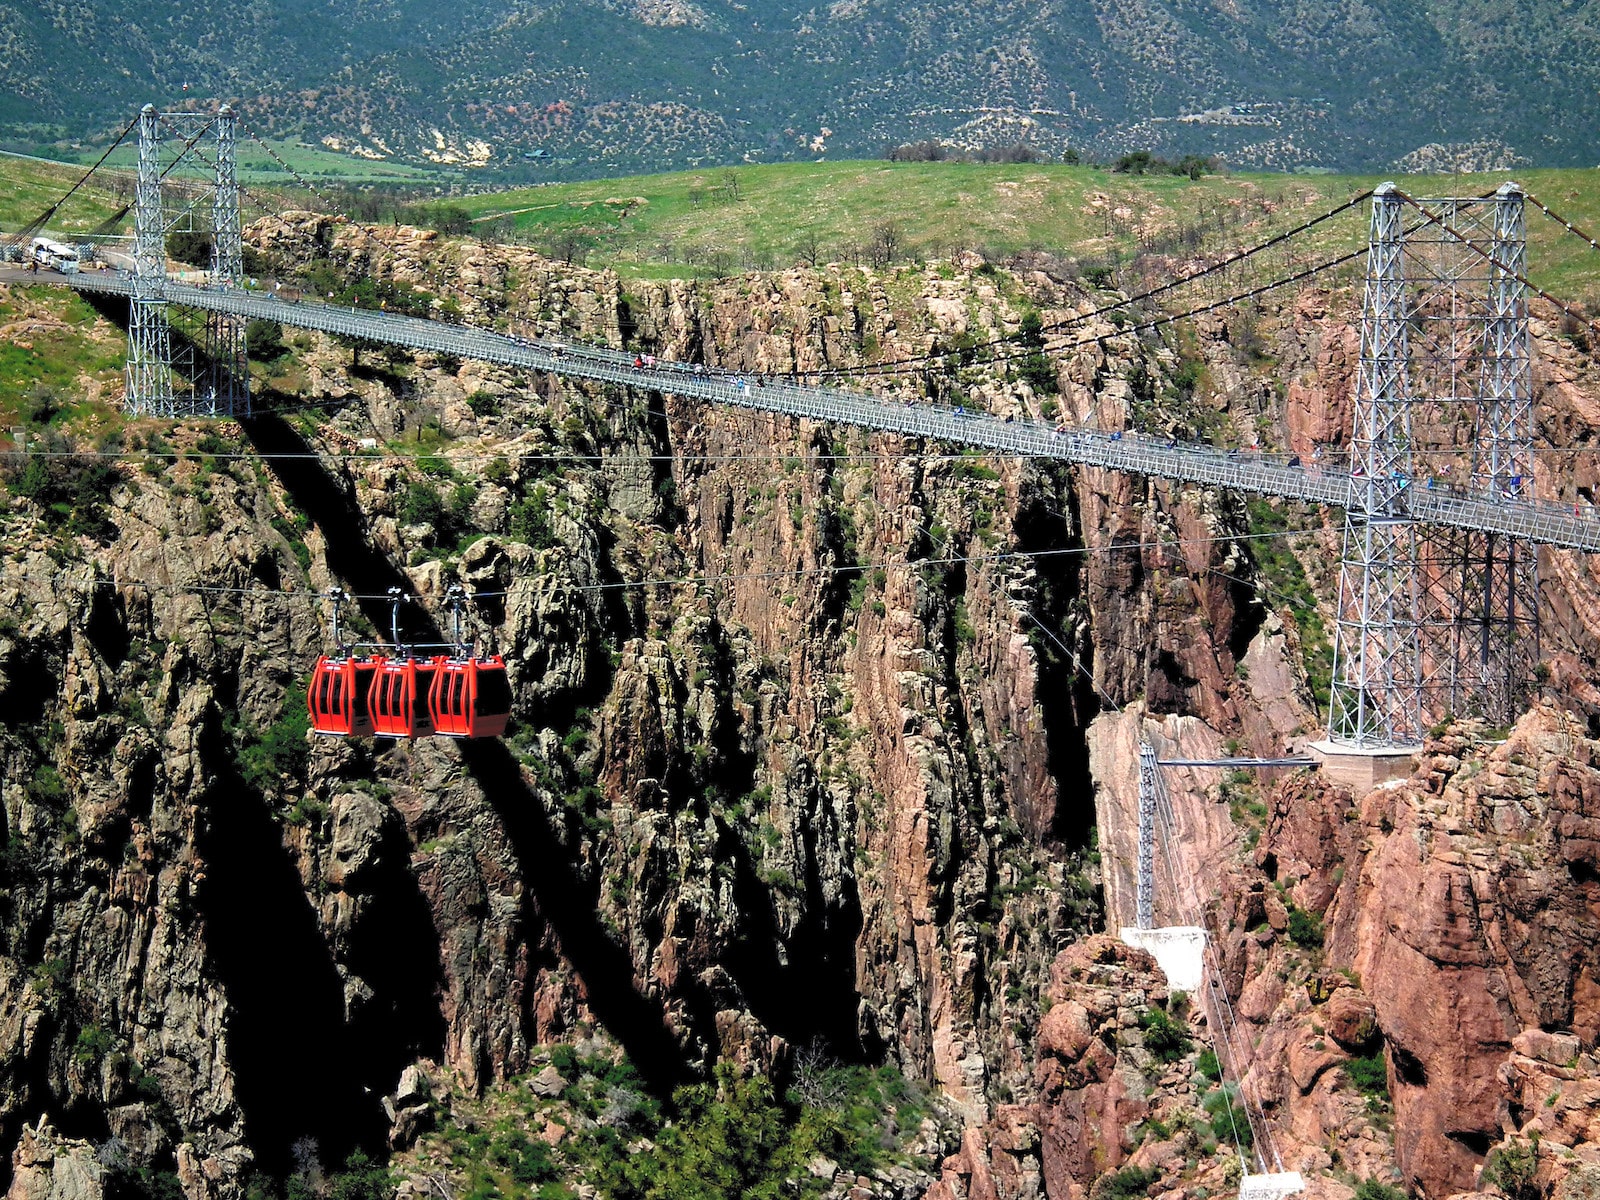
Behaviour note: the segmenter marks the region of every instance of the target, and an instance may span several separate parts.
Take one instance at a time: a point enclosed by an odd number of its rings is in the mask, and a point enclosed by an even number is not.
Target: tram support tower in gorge
[[[1536,556],[1531,548],[1493,534],[1423,525],[1412,516],[1414,496],[1437,490],[1515,502],[1534,497],[1532,406],[1523,191],[1510,182],[1486,197],[1415,200],[1387,182],[1374,192],[1351,442],[1351,479],[1343,539],[1327,743],[1329,752],[1403,759],[1431,724],[1449,715],[1476,715],[1502,725],[1515,718],[1538,655]]]
[[[248,416],[250,404],[244,318],[208,309],[201,324],[175,335],[170,323],[167,290],[168,237],[176,232],[200,236],[209,244],[208,286],[235,289],[243,282],[243,249],[236,165],[237,113],[228,105],[212,113],[160,113],[147,104],[139,116],[138,180],[135,197],[134,290],[131,303],[125,406],[136,415]]]

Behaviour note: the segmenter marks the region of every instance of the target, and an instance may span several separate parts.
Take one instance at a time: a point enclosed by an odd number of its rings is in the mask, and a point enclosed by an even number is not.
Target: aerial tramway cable
[[[1089,546],[947,555],[912,560],[904,559],[763,571],[735,572],[568,584],[569,590],[577,592],[602,592],[650,587],[711,586],[727,583],[857,574],[879,570],[905,569],[910,570],[952,565],[975,565],[987,562],[1025,561],[1063,556],[1078,557],[1106,556],[1121,553],[1179,549],[1188,546],[1271,540],[1322,535],[1325,530],[1312,528]],[[278,587],[241,587],[197,584],[162,585],[134,579],[106,578],[78,581],[70,573],[58,571],[46,577],[53,583],[79,583],[88,588],[134,588],[151,595],[241,596],[298,600],[316,604],[327,598],[325,592]],[[471,598],[501,598],[512,594],[509,588],[472,590]],[[345,593],[346,599],[388,602],[389,593]],[[23,570],[12,573],[15,578],[41,578]],[[537,573],[512,576],[514,580],[539,578]]]

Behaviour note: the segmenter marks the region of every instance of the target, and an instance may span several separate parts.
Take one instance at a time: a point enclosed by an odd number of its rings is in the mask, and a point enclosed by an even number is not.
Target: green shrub
[[[609,1200],[766,1200],[820,1196],[827,1186],[805,1169],[818,1156],[828,1157],[853,1176],[881,1170],[922,1122],[926,1107],[921,1092],[890,1066],[874,1069],[837,1063],[819,1052],[803,1051],[797,1056],[792,1087],[781,1100],[764,1077],[741,1078],[729,1064],[718,1065],[709,1083],[678,1089],[668,1115],[637,1092],[637,1081],[626,1063],[567,1058],[574,1072],[565,1097],[597,1124],[565,1151],[590,1167],[590,1176]],[[547,1182],[539,1187],[540,1200],[565,1200],[549,1192],[560,1185]]]
[[[212,237],[209,232],[197,230],[175,230],[166,237],[166,250],[169,257],[191,266],[206,268],[211,266]]]
[[[1225,1085],[1212,1091],[1202,1102],[1202,1108],[1210,1117],[1210,1129],[1213,1136],[1218,1142],[1237,1143],[1246,1150],[1253,1145],[1253,1135],[1247,1113],[1237,1099],[1235,1087]]]
[[[308,736],[310,725],[303,689],[291,688],[284,699],[278,719],[263,732],[246,734],[238,749],[238,763],[241,776],[248,785],[262,793],[272,793],[279,789],[285,776],[296,782],[303,780],[309,759]]]
[[[437,490],[430,484],[418,481],[410,483],[400,506],[399,514],[403,523],[409,525],[428,524],[437,528],[444,522],[445,506]]]
[[[1185,1026],[1173,1018],[1162,1008],[1151,1006],[1140,1016],[1144,1047],[1159,1061],[1165,1063],[1175,1062],[1187,1055],[1192,1047],[1192,1040]]]
[[[1320,949],[1323,944],[1324,933],[1321,921],[1318,917],[1297,907],[1292,907],[1289,913],[1287,932],[1290,941],[1300,947],[1307,949]]]
[[[1541,1200],[1542,1190],[1536,1179],[1538,1164],[1538,1146],[1528,1143],[1515,1143],[1490,1152],[1482,1172],[1482,1181],[1496,1187],[1510,1200]]]
[[[1387,1098],[1389,1093],[1386,1061],[1381,1047],[1367,1055],[1352,1057],[1344,1066],[1346,1076],[1354,1087],[1364,1095],[1376,1098]]]
[[[66,790],[63,780],[55,767],[47,763],[39,766],[34,772],[27,785],[27,791],[30,798],[37,803],[51,807],[59,807],[66,798]]]
[[[1199,1074],[1213,1082],[1220,1082],[1222,1075],[1220,1064],[1217,1056],[1214,1050],[1207,1048],[1198,1057],[1196,1066]]]
[[[117,529],[104,509],[123,476],[109,460],[46,456],[31,454],[8,473],[8,484],[14,494],[27,498],[39,506],[46,521],[53,526],[64,527],[69,534],[88,536],[106,545],[117,535]],[[50,450],[72,450],[71,443],[57,442]]]
[[[1113,1174],[1101,1177],[1092,1190],[1093,1200],[1132,1200],[1149,1196],[1151,1187],[1160,1176],[1156,1169],[1144,1169],[1129,1167]]]
[[[245,330],[246,351],[251,359],[264,363],[273,361],[283,356],[288,351],[283,339],[283,328],[277,321],[255,317],[247,322]]]
[[[1360,1182],[1356,1188],[1354,1200],[1406,1200],[1405,1193],[1398,1188],[1383,1183],[1373,1178],[1368,1178]]]
[[[102,1179],[105,1200],[185,1200],[185,1195],[178,1177],[174,1171],[159,1171],[149,1167],[134,1167],[123,1162],[108,1167]]]
[[[115,1048],[115,1038],[110,1032],[96,1025],[91,1024],[81,1029],[76,1039],[74,1055],[77,1062],[86,1066],[96,1066]]]

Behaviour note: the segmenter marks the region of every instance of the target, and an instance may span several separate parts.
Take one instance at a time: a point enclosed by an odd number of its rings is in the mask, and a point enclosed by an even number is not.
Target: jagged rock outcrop
[[[272,459],[229,463],[194,431],[138,429],[190,452],[166,471],[117,470],[102,507],[109,529],[80,536],[24,498],[4,512],[0,694],[9,885],[0,970],[0,1133],[70,1109],[99,1113],[137,1162],[171,1166],[193,1200],[235,1200],[253,1160],[279,1170],[295,1138],[408,1145],[432,1114],[401,1074],[421,1060],[474,1095],[541,1065],[538,1048],[603,1025],[662,1089],[721,1059],[781,1071],[798,1045],[889,1060],[933,1084],[965,1128],[933,1190],[940,1200],[1088,1197],[1105,1172],[1135,1167],[1192,1197],[1228,1185],[1193,1058],[1158,1066],[1142,1048],[1141,1013],[1166,997],[1144,956],[1099,939],[1059,948],[1131,911],[1137,738],[1193,754],[1278,749],[1314,724],[1296,630],[1252,600],[1241,510],[1219,496],[1088,470],[907,452],[899,440],[541,379],[431,356],[375,355],[295,334],[305,385],[320,399],[363,399],[319,426],[263,417],[237,436]],[[1271,791],[1198,774],[1174,783],[1176,914],[1205,913],[1244,1032],[1247,1085],[1277,1125],[1291,1166],[1386,1179],[1392,1152],[1379,1117],[1348,1083],[1352,1062],[1384,1047],[1403,1176],[1430,1195],[1469,1185],[1485,1150],[1521,1125],[1507,1096],[1544,1085],[1512,1041],[1524,1028],[1570,1028],[1589,1054],[1597,1028],[1583,927],[1594,836],[1587,758],[1558,764],[1559,721],[1543,712],[1474,773],[1467,740],[1440,742],[1416,781],[1353,800],[1302,778]],[[320,258],[469,319],[755,371],[807,370],[947,347],[965,331],[1013,331],[1028,308],[1055,318],[1092,303],[1052,278],[801,270],[704,284],[631,284],[513,250],[293,215],[260,225],[255,240],[282,267]],[[287,738],[301,677],[325,639],[315,595],[336,582],[367,598],[402,585],[422,602],[404,616],[414,636],[453,580],[477,594],[472,633],[511,664],[519,723],[502,744],[367,744]],[[890,388],[915,402],[924,388],[999,412],[1047,413],[1114,427],[1159,401],[1175,355],[1110,327],[1061,367],[1053,396],[993,366]],[[1333,402],[1354,351],[1335,302],[1307,294],[1285,321],[1301,349],[1283,420],[1293,445],[1338,441]],[[1572,675],[1591,622],[1585,568],[1560,557]],[[390,454],[365,442],[427,434],[430,457]],[[1308,913],[1322,917],[1325,960],[1293,942]],[[1202,338],[1207,361],[1232,361],[1223,326]],[[299,1105],[286,1100],[308,1078],[337,1081]],[[357,627],[383,626],[388,609],[368,599]]]

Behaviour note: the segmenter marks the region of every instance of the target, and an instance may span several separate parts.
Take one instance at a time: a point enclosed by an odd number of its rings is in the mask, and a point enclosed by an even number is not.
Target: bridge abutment
[[[1333,783],[1345,787],[1358,796],[1363,795],[1382,783],[1409,777],[1422,748],[1420,744],[1374,747],[1359,747],[1324,739],[1307,746],[1320,762],[1323,777]]]

